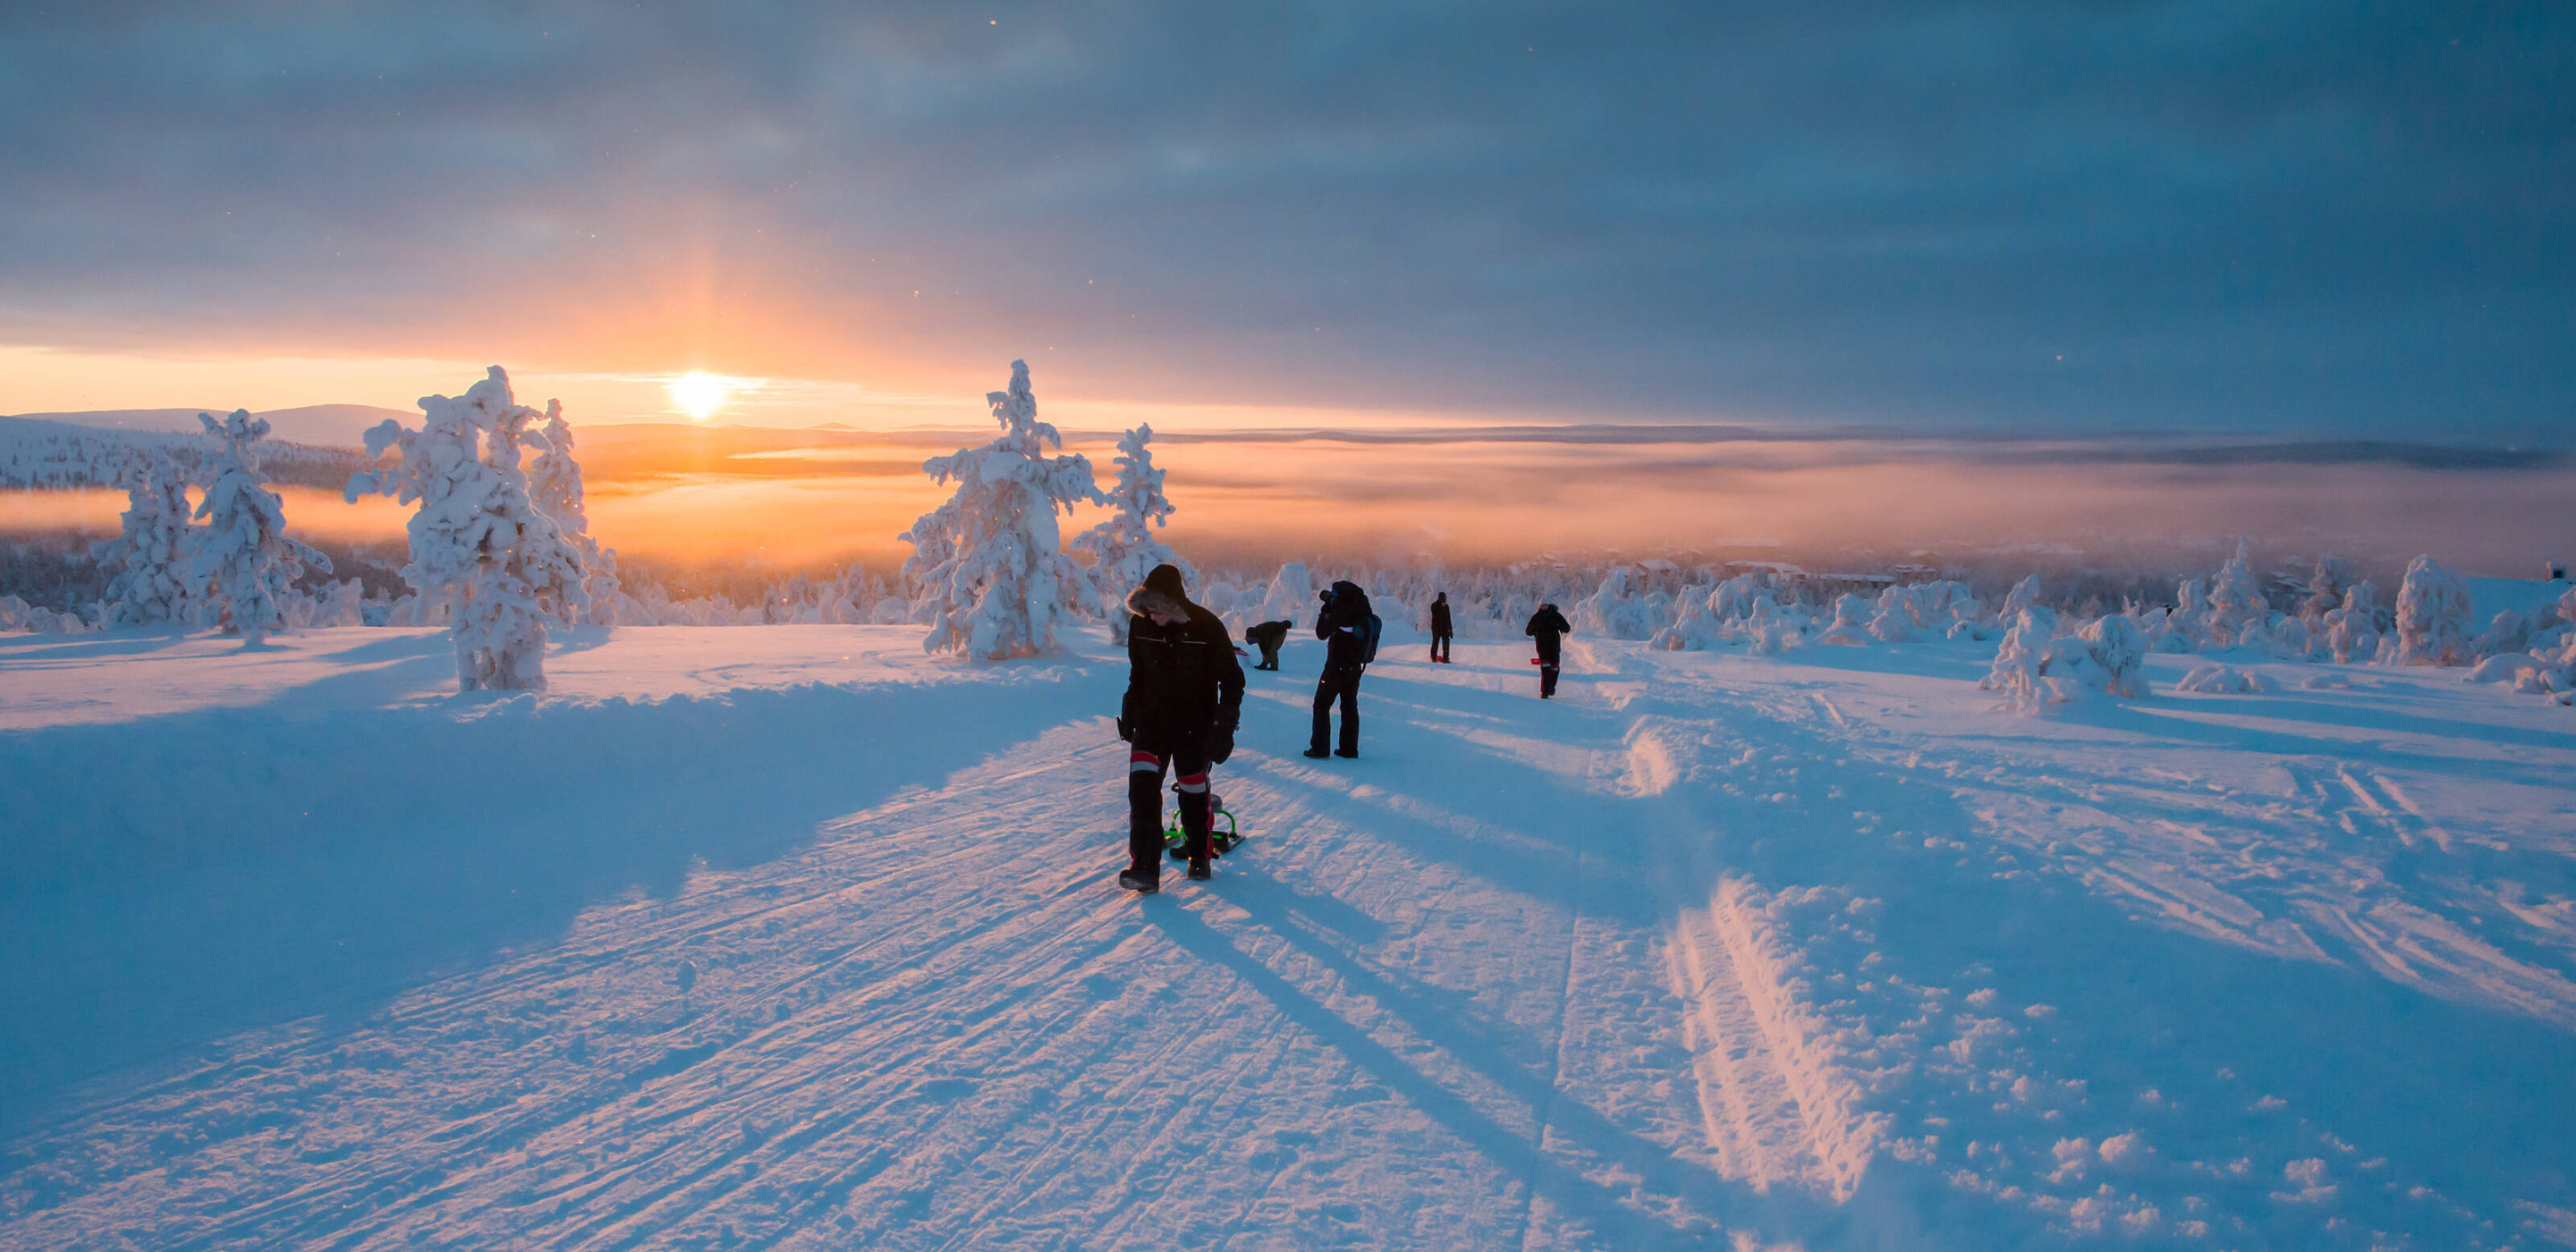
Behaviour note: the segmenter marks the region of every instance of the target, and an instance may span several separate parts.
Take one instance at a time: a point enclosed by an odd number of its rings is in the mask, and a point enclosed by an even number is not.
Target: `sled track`
[[[1675,923],[1666,955],[1672,986],[1688,1006],[1687,1027],[1706,1143],[1722,1172],[1766,1190],[1776,1183],[1811,1186],[1848,1200],[1875,1149],[1876,1126],[1856,1113],[1860,1092],[1837,1063],[1820,1023],[1798,1003],[1787,984],[1785,964],[1746,883],[1729,878],[1702,909],[1685,909]]]

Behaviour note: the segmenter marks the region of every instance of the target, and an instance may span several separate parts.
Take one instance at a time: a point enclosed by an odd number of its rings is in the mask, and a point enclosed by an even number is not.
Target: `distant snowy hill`
[[[0,417],[0,489],[66,489],[114,485],[121,468],[136,451],[157,447],[169,449],[190,466],[211,447],[196,420],[197,410],[189,410],[187,428],[116,427],[91,425],[39,417]],[[317,446],[283,437],[274,437],[261,445],[262,466],[274,481],[337,489],[349,475],[371,464],[355,446]],[[139,409],[133,413],[178,412]]]
[[[313,446],[356,448],[362,446],[363,432],[388,418],[419,424],[418,412],[356,404],[326,404],[257,412],[252,415],[270,421],[273,439]],[[220,416],[231,411],[231,406],[207,406],[203,408],[166,408],[18,414],[14,417],[106,430],[195,434],[200,430],[196,415],[203,411]]]

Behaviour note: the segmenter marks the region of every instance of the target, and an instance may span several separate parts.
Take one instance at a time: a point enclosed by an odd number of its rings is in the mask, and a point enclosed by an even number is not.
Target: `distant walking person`
[[[1553,603],[1542,603],[1528,621],[1524,632],[1536,641],[1540,671],[1540,693],[1542,699],[1552,698],[1558,684],[1561,637],[1571,631],[1570,625]]]
[[[1306,757],[1325,758],[1331,727],[1331,707],[1338,700],[1341,712],[1339,742],[1332,754],[1347,758],[1358,757],[1358,717],[1356,695],[1365,665],[1374,659],[1378,622],[1362,589],[1352,582],[1338,581],[1320,595],[1324,604],[1318,615],[1316,634],[1327,642],[1326,661],[1315,696],[1312,740]]]
[[[1430,608],[1430,622],[1432,638],[1432,649],[1431,660],[1436,663],[1451,663],[1450,652],[1454,633],[1450,606],[1445,591],[1441,591]]]
[[[1131,674],[1118,723],[1120,737],[1131,743],[1130,794],[1131,806],[1130,867],[1118,877],[1119,886],[1145,893],[1157,892],[1165,850],[1161,795],[1165,770],[1175,770],[1189,879],[1211,878],[1211,822],[1210,765],[1225,761],[1233,748],[1245,678],[1227,631],[1214,613],[1188,600],[1180,571],[1167,563],[1156,567],[1128,597]]]
[[[1258,623],[1244,629],[1244,640],[1259,647],[1261,660],[1253,667],[1258,670],[1279,671],[1279,651],[1292,624],[1288,619]]]

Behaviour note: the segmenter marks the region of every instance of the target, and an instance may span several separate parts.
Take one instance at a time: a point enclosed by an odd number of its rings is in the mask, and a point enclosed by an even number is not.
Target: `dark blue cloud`
[[[1142,386],[1166,398],[1540,410],[1616,416],[2074,428],[2204,426],[2567,444],[2576,416],[2576,6],[2556,5],[2234,3],[1567,6],[1563,4],[710,6],[220,5],[12,7],[0,42],[0,323],[15,337],[138,341],[256,327],[404,351],[404,336],[543,337],[639,271],[676,267],[719,291],[788,299],[815,325],[933,361],[1001,360],[1048,344],[1055,387]]]

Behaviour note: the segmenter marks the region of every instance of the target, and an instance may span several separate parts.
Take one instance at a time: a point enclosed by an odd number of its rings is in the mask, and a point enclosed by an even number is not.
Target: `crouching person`
[[[1178,568],[1158,565],[1127,598],[1131,674],[1119,721],[1120,736],[1131,744],[1130,789],[1131,808],[1130,867],[1117,878],[1120,886],[1140,892],[1158,891],[1164,852],[1162,798],[1165,772],[1175,772],[1189,878],[1210,878],[1212,808],[1208,769],[1230,756],[1246,679],[1224,625],[1213,613],[1189,600]]]

